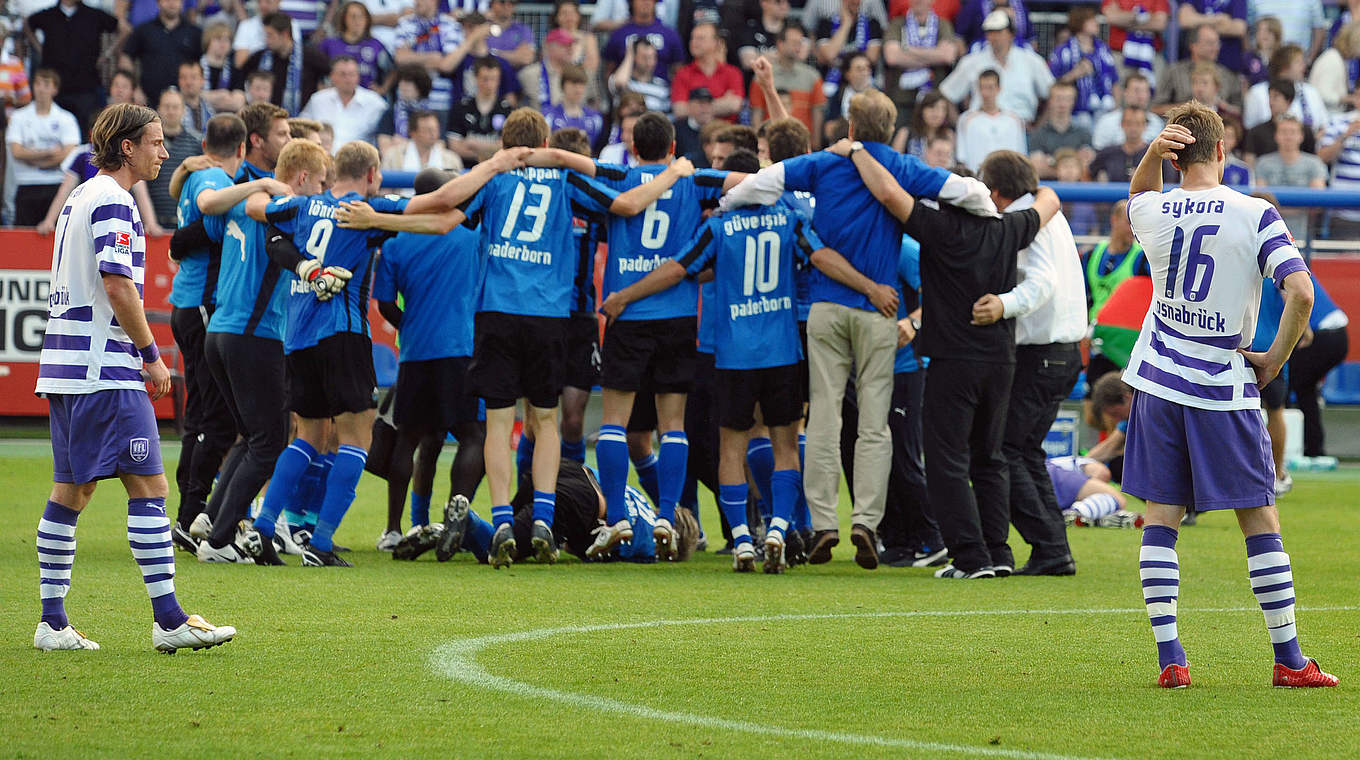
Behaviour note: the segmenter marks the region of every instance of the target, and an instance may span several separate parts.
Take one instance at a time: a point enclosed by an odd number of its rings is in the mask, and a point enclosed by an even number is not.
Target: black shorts
[[[293,352],[287,356],[289,409],[306,419],[328,419],[343,413],[358,413],[376,408],[377,388],[370,337],[358,333],[342,332],[323,339],[314,346]]]
[[[798,363],[798,371],[800,387],[799,391],[801,403],[807,405],[810,401],[810,369],[808,357],[807,321],[799,321],[798,327],[802,352],[802,357]]]
[[[1288,399],[1289,389],[1283,372],[1264,387],[1260,389],[1262,408],[1269,410],[1281,409],[1285,406]]]
[[[754,411],[756,404],[760,405],[764,424],[772,428],[791,424],[802,416],[802,402],[798,392],[798,364],[748,370],[716,370],[716,388],[719,426],[740,431],[748,430],[755,424]]]
[[[393,422],[400,431],[419,434],[448,432],[459,424],[478,421],[480,403],[478,398],[467,390],[467,377],[471,357],[446,357],[430,360],[403,362],[399,365],[393,412]]]
[[[602,354],[601,385],[609,389],[637,392],[647,387],[657,393],[688,393],[693,382],[697,335],[697,320],[693,316],[667,319],[626,321],[616,321],[606,330]]]
[[[526,398],[532,406],[539,408],[553,408],[557,406],[566,354],[567,318],[538,317],[492,312],[482,312],[475,315],[474,355],[468,374],[468,387],[471,392],[485,400],[488,408],[497,409],[513,406],[518,399]]]
[[[574,314],[568,319],[566,363],[562,378],[563,385],[589,391],[599,384],[601,363],[599,321],[595,314]]]

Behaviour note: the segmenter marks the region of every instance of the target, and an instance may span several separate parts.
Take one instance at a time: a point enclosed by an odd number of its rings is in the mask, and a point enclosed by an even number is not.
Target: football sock
[[[333,550],[333,536],[355,498],[356,489],[366,463],[367,453],[364,449],[343,443],[339,448],[327,479],[324,499],[310,543],[316,549],[329,552]]]
[[[801,473],[805,468],[805,452],[807,439],[806,434],[800,432],[798,438],[800,465],[799,487],[791,523],[794,528],[800,530],[810,528],[811,523],[810,512],[802,485]]]
[[[563,438],[561,442],[561,455],[562,459],[571,460],[580,463],[585,463],[586,447],[584,439],[573,441],[569,441]]]
[[[801,487],[801,479],[799,470],[774,470],[771,480],[773,514],[770,523],[770,529],[779,531],[782,536],[786,532],[791,521],[794,505]]]
[[[493,526],[474,512],[470,512],[468,528],[464,535],[462,547],[472,552],[479,562],[485,563],[488,558],[488,551],[494,532]]]
[[[503,525],[509,525],[513,523],[513,507],[508,504],[504,505],[496,505],[492,507],[492,522],[497,529]]]
[[[532,515],[534,521],[543,521],[550,527],[554,524],[555,502],[555,492],[542,492],[536,490],[533,494],[533,510]]]
[[[746,518],[748,487],[745,483],[736,485],[720,485],[719,501],[722,512],[731,527],[732,541],[734,545],[741,542],[753,543]]]
[[[1158,651],[1159,667],[1165,669],[1169,664],[1186,665],[1186,656],[1178,637],[1176,615],[1179,586],[1179,571],[1178,558],[1175,547],[1179,532],[1169,527],[1158,525],[1146,525],[1143,532],[1139,566],[1146,606]]]
[[[1107,493],[1096,493],[1073,504],[1071,508],[1077,512],[1084,520],[1092,522],[1101,517],[1112,514],[1120,508],[1114,495]]]
[[[683,489],[689,453],[689,444],[686,434],[682,431],[672,431],[661,435],[660,446],[658,461],[658,516],[673,523],[675,518],[675,509]]]
[[[288,445],[278,457],[259,515],[255,519],[254,526],[265,538],[272,538],[275,534],[275,526],[277,519],[287,505],[293,503],[297,495],[299,482],[317,456],[315,449],[305,440],[297,438]]]
[[[636,472],[640,486],[654,504],[659,504],[658,461],[657,454],[649,452],[643,459],[631,459],[633,467]]]
[[[155,622],[164,630],[170,631],[184,624],[188,617],[178,603],[174,591],[175,568],[169,521],[165,514],[165,498],[135,498],[128,501],[127,535],[133,556],[139,566],[152,604]]]
[[[40,596],[42,607],[42,620],[55,630],[65,629],[69,624],[64,608],[64,599],[69,589],[76,546],[75,532],[79,512],[52,501],[48,500],[38,526],[36,543],[40,572]]]
[[[299,526],[314,532],[323,503],[330,473],[335,463],[337,454],[333,452],[318,456],[320,463],[310,474],[313,478],[312,484],[306,500],[298,500],[302,507],[303,518]]]
[[[431,500],[431,494],[422,494],[412,491],[410,494],[410,518],[413,526],[424,526],[429,524],[429,511]]]
[[[617,425],[601,425],[596,446],[596,455],[602,492],[606,500],[606,522],[611,525],[626,518],[626,509],[624,501],[628,470],[628,455],[625,428]]]
[[[534,439],[521,435],[516,452],[517,485],[521,487],[532,483],[532,464],[534,448]]]
[[[1296,632],[1294,609],[1295,599],[1289,555],[1284,552],[1280,533],[1262,533],[1245,538],[1248,560],[1249,577],[1253,592],[1263,612],[1277,662],[1295,670],[1305,667],[1308,663],[1301,652]]]
[[[771,484],[771,477],[774,470],[774,459],[772,446],[769,438],[752,438],[748,443],[746,459],[753,481],[759,493],[760,504],[759,509],[761,516],[767,519],[772,515],[773,505],[773,494]]]

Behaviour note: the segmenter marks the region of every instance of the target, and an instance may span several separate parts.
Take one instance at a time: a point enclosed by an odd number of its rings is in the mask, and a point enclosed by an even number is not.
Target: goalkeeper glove
[[[313,281],[313,288],[318,299],[324,301],[342,292],[347,283],[352,278],[352,272],[346,268],[335,266],[328,266],[323,268]]]

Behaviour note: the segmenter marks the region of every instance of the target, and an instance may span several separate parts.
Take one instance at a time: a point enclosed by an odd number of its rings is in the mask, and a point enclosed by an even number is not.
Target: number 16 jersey
[[[1278,286],[1290,274],[1307,268],[1279,214],[1271,204],[1220,185],[1206,190],[1139,193],[1129,200],[1128,213],[1134,234],[1146,253],[1153,279],[1153,300],[1122,379],[1137,390],[1186,406],[1212,410],[1256,409],[1261,405],[1254,371],[1237,349],[1247,347],[1253,339],[1262,277],[1272,278]]]
[[[310,286],[294,277],[288,277],[292,284],[288,302],[284,347],[286,354],[313,346],[323,339],[342,332],[352,332],[368,336],[367,314],[373,254],[392,233],[380,231],[342,229],[336,223],[335,212],[341,202],[366,201],[379,213],[402,214],[407,202],[405,198],[383,197],[367,199],[356,193],[348,193],[338,198],[329,192],[307,197],[291,196],[271,200],[266,210],[267,220],[285,234],[291,235],[297,248],[305,255],[317,260],[324,266],[338,266],[349,270],[353,276],[340,294],[327,301],[317,300]]]

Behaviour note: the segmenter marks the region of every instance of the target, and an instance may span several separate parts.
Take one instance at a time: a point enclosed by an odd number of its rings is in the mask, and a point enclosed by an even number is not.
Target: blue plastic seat
[[[1360,405],[1360,362],[1346,362],[1333,369],[1328,375],[1324,383],[1322,392],[1325,400],[1328,404],[1341,405]]]
[[[387,345],[375,342],[372,346],[372,353],[376,379],[378,387],[387,388],[395,386],[398,374],[398,358],[396,352]]]

